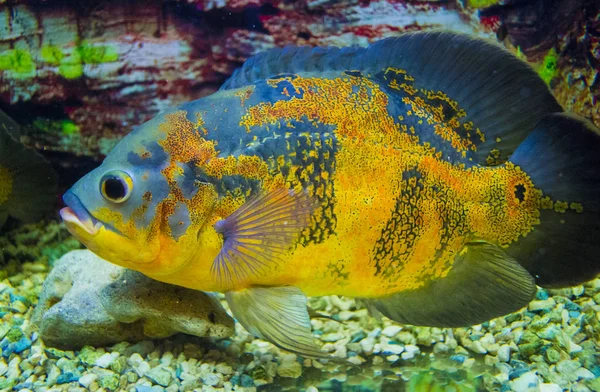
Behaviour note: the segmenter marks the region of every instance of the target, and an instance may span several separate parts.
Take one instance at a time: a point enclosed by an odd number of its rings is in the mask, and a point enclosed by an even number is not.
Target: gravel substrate
[[[44,346],[30,323],[30,317],[52,258],[47,251],[33,256],[38,258],[15,267],[9,254],[0,268],[8,277],[0,281],[0,391],[159,391],[203,391],[306,390],[311,392],[329,390],[359,390],[414,391],[434,385],[459,391],[529,391],[558,392],[566,389],[577,392],[600,391],[599,341],[600,337],[600,279],[573,288],[557,290],[539,290],[536,298],[525,310],[469,328],[445,329],[402,326],[385,319],[378,321],[352,299],[333,297],[311,298],[310,307],[334,319],[318,318],[312,320],[314,333],[335,360],[310,360],[286,353],[266,342],[253,338],[237,324],[234,338],[218,341],[181,335],[161,341],[145,341],[134,344],[124,343],[104,348],[88,346],[79,351],[62,351]],[[51,224],[43,233],[55,232],[53,239],[42,245],[61,253],[73,247],[72,243],[64,244],[61,226]]]

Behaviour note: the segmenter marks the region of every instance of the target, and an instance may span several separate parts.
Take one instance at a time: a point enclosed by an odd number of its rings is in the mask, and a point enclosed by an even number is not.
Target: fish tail
[[[523,141],[510,157],[510,161],[524,170],[530,177],[534,185],[544,193],[540,203],[540,223],[532,231],[509,247],[506,252],[518,261],[535,279],[537,284],[546,287],[562,287],[578,284],[594,278],[600,273],[600,129],[590,122],[573,114],[555,113],[542,119],[531,134]]]

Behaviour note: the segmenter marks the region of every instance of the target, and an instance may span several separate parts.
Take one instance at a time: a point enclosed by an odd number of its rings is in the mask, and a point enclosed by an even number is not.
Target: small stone
[[[576,373],[575,373],[579,379],[594,379],[595,377],[593,373],[587,369],[582,367],[578,369],[577,369]]]
[[[220,383],[222,382],[223,378],[222,374],[218,373],[209,373],[203,376],[202,377],[202,381],[204,385],[212,386],[216,386]]]
[[[558,372],[565,374],[571,373],[575,373],[581,366],[580,362],[576,360],[564,360],[559,362],[558,363],[556,367],[556,368]]]
[[[87,373],[79,378],[79,381],[78,379],[79,384],[85,388],[88,388],[92,382],[98,379],[98,375],[91,373]]]
[[[158,366],[151,369],[145,373],[145,376],[157,384],[165,387],[168,386],[171,380],[171,375],[168,370],[161,366]]]
[[[340,340],[344,338],[344,336],[342,333],[338,332],[333,332],[335,333],[328,333],[321,336],[321,340],[325,342],[335,342]]]
[[[440,354],[449,352],[450,350],[449,346],[445,343],[441,342],[439,342],[434,345],[433,352],[436,354]]]
[[[475,358],[469,358],[464,361],[463,366],[468,368],[474,365],[476,361]]]
[[[553,364],[558,362],[561,358],[560,354],[556,349],[552,348],[548,348],[545,353],[546,359],[549,363]]]
[[[374,348],[375,341],[373,338],[369,337],[360,341],[360,345],[363,352],[364,353],[368,355],[372,353]]]
[[[536,333],[539,337],[544,339],[553,341],[556,337],[558,332],[559,332],[559,328],[554,325],[549,325],[547,326]]]
[[[505,345],[500,346],[500,347],[497,352],[497,356],[499,361],[502,362],[508,362],[510,359],[510,354],[511,350],[510,346],[505,344]]]
[[[543,383],[539,385],[539,392],[563,392],[563,388],[559,385],[554,383]]]
[[[355,365],[359,366],[365,362],[366,360],[359,356],[355,356],[348,358],[348,362]]]
[[[117,390],[117,389],[119,385],[119,376],[115,374],[111,374],[113,375],[106,375],[100,378],[100,380],[99,385],[103,388],[113,391]]]
[[[7,373],[8,367],[4,359],[0,359],[0,377]]]
[[[277,374],[282,377],[295,378],[293,379],[300,377],[302,373],[302,366],[297,362],[291,362],[287,361],[281,363],[277,370]]]
[[[47,386],[51,386],[56,384],[57,380],[60,375],[60,370],[56,365],[52,365],[47,375],[46,382]]]
[[[401,358],[397,355],[389,355],[391,356],[387,356],[386,359],[388,362],[392,362],[392,363],[397,361]]]
[[[102,352],[96,351],[96,349],[90,346],[84,346],[79,353],[79,358],[82,363],[86,365],[93,366],[98,358],[100,358],[103,354]]]
[[[467,348],[474,352],[478,354],[485,354],[488,352],[487,351],[483,346],[481,341],[473,341],[472,343],[467,346]]]
[[[227,375],[233,374],[233,368],[230,366],[224,363],[218,363],[216,367],[216,371],[222,374]]]
[[[395,325],[391,325],[386,327],[382,330],[382,334],[387,337],[391,338],[398,334],[402,329],[402,327]]]
[[[539,383],[539,378],[535,372],[527,372],[510,382],[511,387],[514,391],[527,392],[532,391],[530,392],[538,391]]]
[[[535,342],[518,345],[519,350],[520,354],[525,358],[528,358],[533,355],[537,353],[544,345],[543,341],[539,340],[536,340]]]
[[[105,353],[96,360],[94,364],[99,367],[106,368],[113,362],[114,358],[114,356],[110,353]]]
[[[486,355],[484,359],[484,363],[489,366],[493,366],[499,363],[498,357],[496,356],[490,355]]]
[[[532,312],[534,312],[553,309],[552,308],[556,305],[556,301],[551,297],[547,298],[549,299],[543,300],[535,300],[530,302],[528,306],[528,310]]]
[[[382,344],[381,346],[381,350],[384,355],[387,355],[400,354],[404,351],[404,347],[400,345],[392,344]]]
[[[407,331],[401,331],[395,336],[395,340],[403,344],[417,344],[416,337],[412,335],[413,334]]]

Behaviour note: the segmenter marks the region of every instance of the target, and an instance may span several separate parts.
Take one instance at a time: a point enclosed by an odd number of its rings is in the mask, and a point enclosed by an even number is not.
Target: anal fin
[[[300,289],[292,286],[282,287],[254,287],[237,291],[230,291],[226,293],[226,298],[234,316],[240,324],[253,335],[266,340],[285,350],[307,357],[322,358],[328,356],[320,350],[311,333],[311,326],[307,306],[307,299]]]
[[[417,290],[401,292],[389,297],[365,300],[390,319],[406,324],[441,327],[458,327],[476,324],[513,312],[527,305],[535,295],[536,287],[533,277],[516,261],[497,246],[486,242],[473,242],[468,244],[456,255],[452,269],[445,277],[433,280]]]

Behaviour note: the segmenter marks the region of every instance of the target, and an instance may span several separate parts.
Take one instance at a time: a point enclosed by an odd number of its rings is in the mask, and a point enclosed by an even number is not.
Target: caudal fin
[[[505,250],[534,276],[538,285],[549,287],[561,287],[579,284],[594,278],[600,273],[600,129],[587,120],[571,114],[557,113],[544,118],[511,156],[510,161],[519,166],[529,175],[534,185],[552,200],[552,204],[546,203],[540,211],[540,224],[535,227],[533,231]]]

